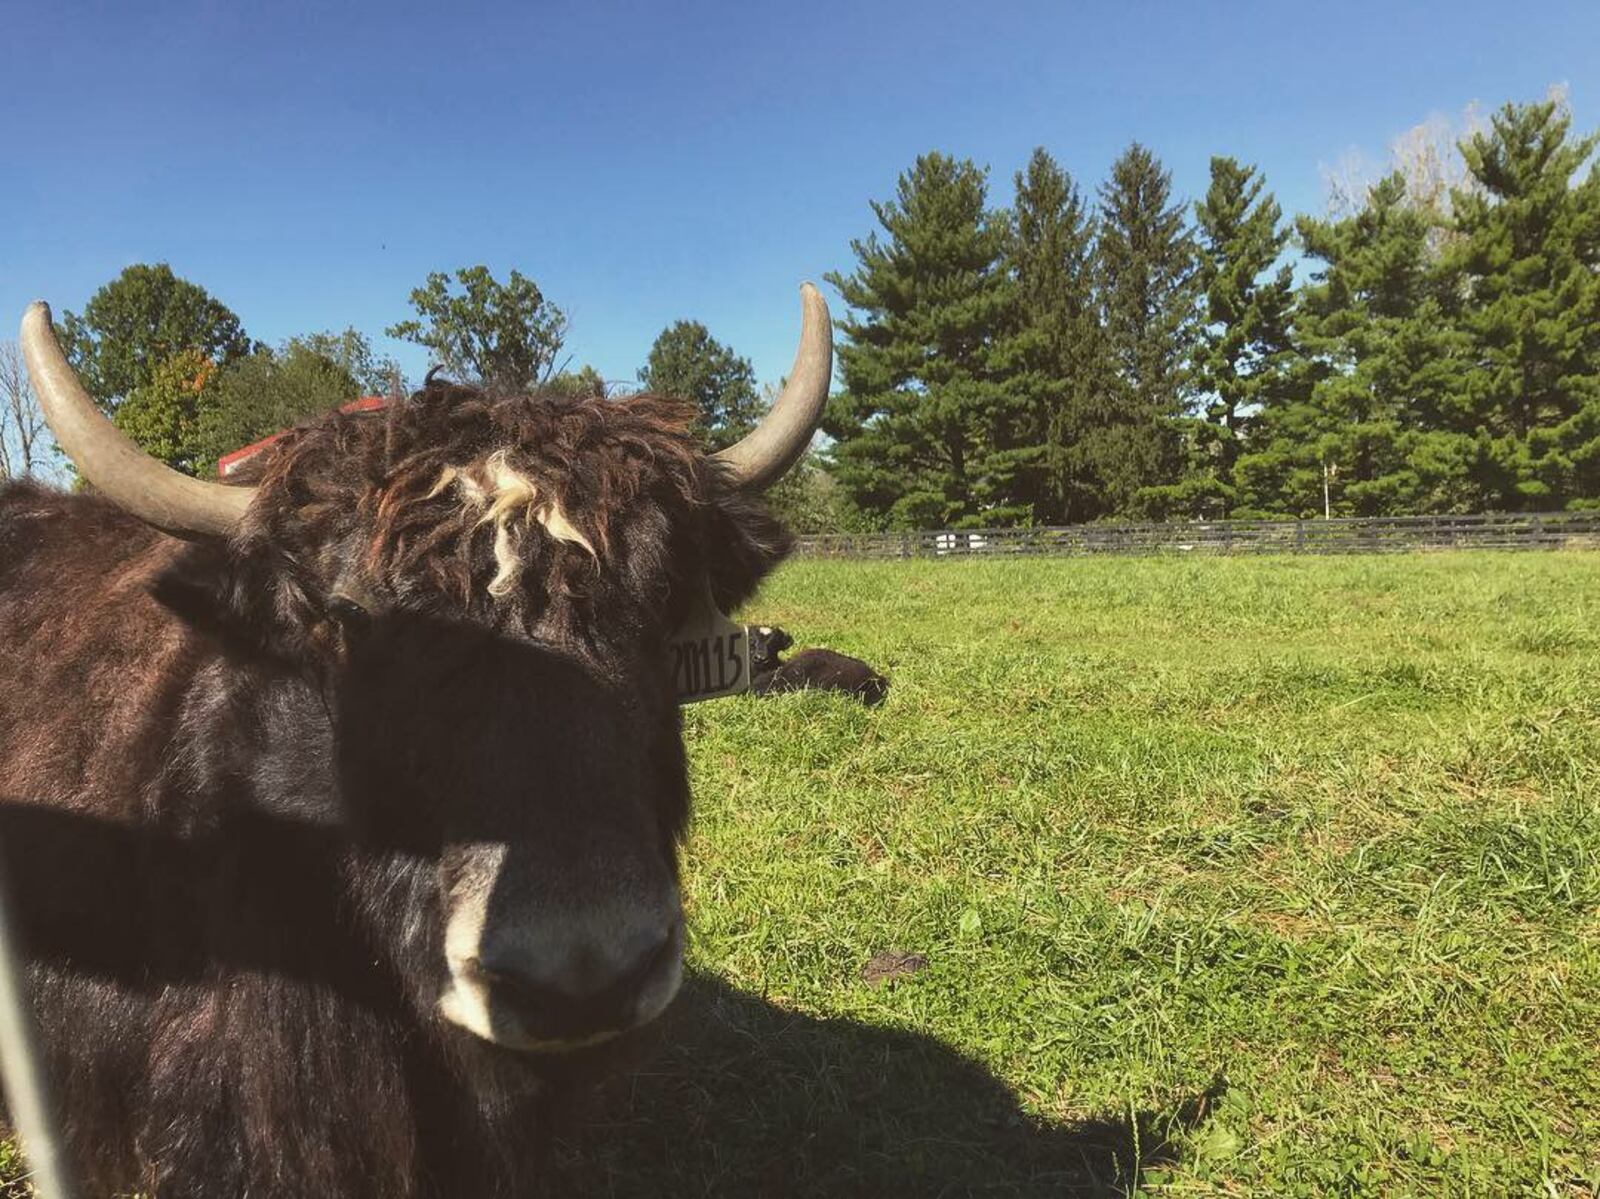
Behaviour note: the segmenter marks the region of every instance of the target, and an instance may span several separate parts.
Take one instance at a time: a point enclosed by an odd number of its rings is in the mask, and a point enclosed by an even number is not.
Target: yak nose
[[[545,952],[531,956],[517,938],[487,938],[475,967],[490,990],[492,1001],[510,1009],[537,1039],[557,1042],[581,1040],[599,1034],[619,1031],[639,1024],[652,996],[670,979],[675,983],[682,947],[680,922],[622,953],[581,941],[563,946],[548,946]]]
[[[648,1022],[666,1008],[681,982],[684,933],[682,917],[675,909],[670,919],[633,920],[631,929],[619,928],[614,920],[586,930],[583,921],[513,924],[483,929],[474,953],[450,960],[451,984],[440,1005],[445,1017],[492,1042],[514,1048],[560,1051],[594,1044]]]

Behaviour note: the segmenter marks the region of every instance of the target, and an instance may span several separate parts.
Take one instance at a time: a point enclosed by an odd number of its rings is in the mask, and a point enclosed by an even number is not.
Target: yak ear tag
[[[738,694],[750,690],[750,676],[747,628],[731,621],[717,606],[707,586],[691,609],[689,616],[668,641],[677,703],[686,704]]]

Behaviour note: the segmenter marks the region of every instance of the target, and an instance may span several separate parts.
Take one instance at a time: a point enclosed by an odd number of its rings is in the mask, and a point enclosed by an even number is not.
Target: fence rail
[[[797,541],[801,555],[818,558],[931,558],[977,556],[1060,556],[1202,554],[1241,555],[1287,553],[1324,554],[1391,553],[1451,549],[1600,549],[1600,511],[1579,512],[1284,520],[1095,524],[1058,527],[973,529],[888,533],[802,535]]]

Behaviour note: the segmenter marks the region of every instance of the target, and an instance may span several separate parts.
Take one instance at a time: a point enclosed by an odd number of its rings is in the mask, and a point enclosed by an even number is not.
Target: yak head
[[[793,637],[783,629],[770,626],[759,626],[749,629],[749,648],[752,672],[762,672],[774,670],[782,664],[779,655],[793,647]]]
[[[325,714],[341,813],[355,834],[424,853],[434,862],[429,1002],[444,1020],[498,1047],[552,1051],[593,1044],[652,1020],[677,992],[685,940],[675,857],[690,803],[668,644],[675,630],[713,604],[725,611],[745,599],[787,549],[787,537],[758,498],[804,451],[820,415],[831,368],[830,322],[819,294],[806,286],[801,348],[786,388],[763,423],[740,443],[713,456],[691,434],[692,406],[653,394],[616,399],[496,395],[438,381],[377,411],[329,415],[284,435],[256,457],[242,486],[183,477],[135,448],[96,411],[60,353],[46,307],[36,303],[24,319],[23,344],[47,418],[80,473],[123,509],[189,542],[157,589],[159,598],[235,652],[314,681]]]

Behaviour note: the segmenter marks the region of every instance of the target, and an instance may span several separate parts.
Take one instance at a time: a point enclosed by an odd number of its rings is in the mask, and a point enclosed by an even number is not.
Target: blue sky
[[[907,3],[332,3],[108,2],[6,4],[0,98],[7,137],[0,197],[0,317],[7,337],[30,298],[74,309],[130,262],[164,260],[233,307],[252,336],[274,343],[294,333],[355,325],[420,376],[424,354],[381,338],[428,271],[484,262],[499,276],[517,267],[572,315],[569,352],[613,379],[631,379],[656,334],[675,318],[699,318],[772,380],[787,369],[798,326],[797,283],[853,264],[848,242],[874,228],[868,200],[892,195],[896,177],[920,152],[937,148],[990,166],[993,202],[1009,202],[1012,173],[1044,145],[1090,190],[1131,139],[1154,148],[1187,198],[1203,192],[1209,156],[1223,152],[1260,165],[1287,211],[1323,209],[1323,170],[1355,150],[1379,162],[1392,136],[1432,115],[1538,97],[1564,81],[1579,129],[1600,127],[1600,3],[1185,4]]]

